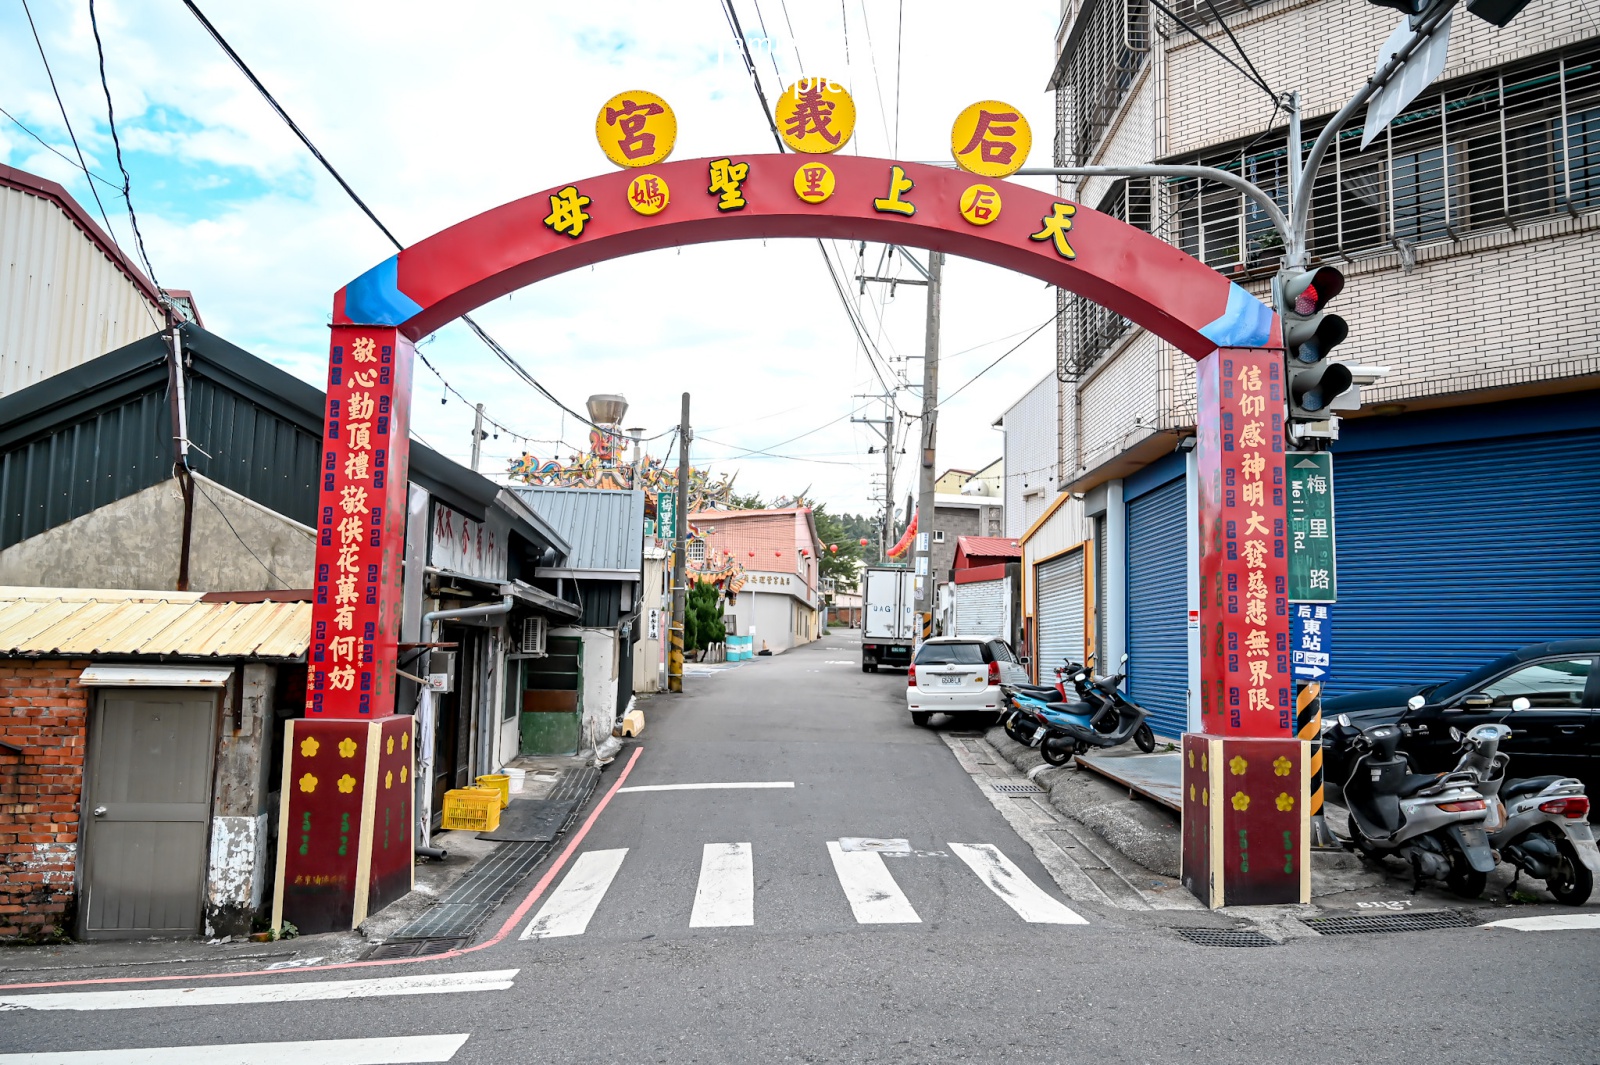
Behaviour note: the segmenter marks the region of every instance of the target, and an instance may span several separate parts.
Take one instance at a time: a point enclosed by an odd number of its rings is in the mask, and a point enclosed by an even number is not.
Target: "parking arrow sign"
[[[1298,680],[1320,680],[1331,672],[1331,607],[1327,604],[1295,603],[1291,606],[1291,664],[1294,677]]]

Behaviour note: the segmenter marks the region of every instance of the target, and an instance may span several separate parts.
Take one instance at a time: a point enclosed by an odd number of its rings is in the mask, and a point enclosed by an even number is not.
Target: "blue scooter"
[[[1120,746],[1132,737],[1143,752],[1154,751],[1155,739],[1146,720],[1149,712],[1123,697],[1118,688],[1126,673],[1106,678],[1093,678],[1087,668],[1069,663],[1070,675],[1081,699],[1073,701],[1053,701],[1043,692],[1010,686],[1001,686],[1010,707],[1001,718],[1008,735],[1019,742],[1039,749],[1046,763],[1056,766],[1064,765],[1082,750]]]

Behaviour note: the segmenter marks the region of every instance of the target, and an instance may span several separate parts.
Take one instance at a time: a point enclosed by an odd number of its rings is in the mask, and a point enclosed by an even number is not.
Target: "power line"
[[[135,210],[131,201],[131,177],[124,163],[115,121],[113,104],[106,73],[105,56],[95,9],[95,0],[89,0],[88,10],[97,52],[99,77],[107,105],[108,124],[118,166],[123,178],[122,192],[128,213],[137,251],[146,271],[164,303],[170,302],[167,294],[160,284],[147,253]]]
[[[904,0],[899,0],[897,30],[896,57],[895,112],[893,147],[893,154],[898,158],[898,139],[900,120],[900,115],[903,31],[903,14]]]
[[[278,115],[352,200],[398,250],[404,250],[405,246],[384,224],[296,123],[266,87],[192,0],[184,0],[185,5]],[[546,399],[574,418],[596,429],[605,429],[566,405],[535,378],[508,352],[468,315],[464,314],[460,318],[489,349],[521,379]]]
[[[1222,14],[1211,0],[1204,0],[1206,5],[1233,45],[1260,85],[1267,89],[1270,95],[1277,96],[1271,90],[1251,59],[1226,22]]]
[[[946,404],[1030,340],[1058,319],[1062,311],[1058,312],[1042,323],[1019,342],[994,360],[956,389],[938,401],[936,409],[941,409]]]
[[[1189,33],[1226,63],[1237,71],[1248,80],[1262,89],[1271,99],[1278,100],[1277,96],[1266,82],[1257,75],[1246,70],[1220,49],[1210,40],[1159,0],[1150,0],[1151,4]]]
[[[79,162],[71,158],[49,143],[40,135],[4,108],[0,108],[0,116],[3,116],[36,141],[44,148],[87,176],[94,181],[98,181],[109,188],[120,191],[120,186],[108,179],[87,169]]]

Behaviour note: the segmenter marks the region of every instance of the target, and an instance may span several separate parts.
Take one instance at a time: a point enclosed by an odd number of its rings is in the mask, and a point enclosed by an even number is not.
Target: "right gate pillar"
[[[1199,481],[1200,730],[1182,736],[1182,876],[1185,886],[1208,906],[1309,903],[1309,745],[1297,739],[1289,641],[1288,550],[1285,475],[1285,365],[1281,348],[1221,348],[1197,363],[1197,458]]]

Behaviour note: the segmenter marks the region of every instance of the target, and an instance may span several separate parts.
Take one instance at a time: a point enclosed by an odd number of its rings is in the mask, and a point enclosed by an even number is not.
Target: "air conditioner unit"
[[[524,618],[520,649],[521,653],[542,656],[546,654],[546,644],[548,628],[548,619],[541,616]]]

